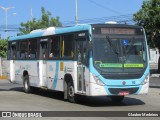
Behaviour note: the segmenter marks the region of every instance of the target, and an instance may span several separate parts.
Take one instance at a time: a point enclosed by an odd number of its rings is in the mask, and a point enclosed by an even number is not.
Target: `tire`
[[[117,103],[119,103],[123,101],[124,97],[125,96],[110,96],[110,97],[112,101],[112,102]]]
[[[30,93],[31,92],[31,88],[29,82],[29,76],[27,75],[23,77],[25,78],[23,80],[24,90],[25,93]]]
[[[74,87],[72,82],[68,82],[67,87],[67,93],[68,101],[72,103],[76,103],[76,98],[74,90]]]

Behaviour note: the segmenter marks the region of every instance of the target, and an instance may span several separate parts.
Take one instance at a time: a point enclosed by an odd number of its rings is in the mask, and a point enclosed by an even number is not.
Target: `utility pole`
[[[8,21],[8,18],[7,13],[9,9],[14,8],[16,7],[8,7],[6,8],[2,6],[0,6],[0,8],[2,8],[5,12],[5,27],[6,25],[5,29],[6,35],[6,40],[8,36],[8,30],[7,26],[8,22],[7,24]]]
[[[76,0],[76,25],[78,25],[78,0]]]
[[[34,21],[33,20],[33,17],[32,8],[30,10],[30,22]],[[29,23],[29,31],[31,31],[31,25]]]
[[[33,21],[33,16],[32,9],[31,7],[30,15],[31,19],[30,17],[31,21]]]

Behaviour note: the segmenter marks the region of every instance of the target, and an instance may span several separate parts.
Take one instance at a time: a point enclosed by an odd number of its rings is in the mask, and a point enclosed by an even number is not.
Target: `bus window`
[[[11,59],[15,60],[16,58],[16,46],[11,46]]]
[[[45,60],[47,59],[47,55],[48,47],[48,42],[41,42],[40,51],[40,59]]]
[[[10,60],[11,58],[11,42],[8,42],[8,46],[7,55],[7,59]]]
[[[37,40],[35,39],[33,39],[29,41],[29,57],[30,59],[34,59],[37,58]]]
[[[17,42],[10,42],[9,45],[8,52],[9,56],[8,54],[8,59],[10,59],[14,60],[18,57],[16,57],[17,47]]]
[[[7,60],[10,60],[11,58],[11,51],[10,42],[8,42],[8,46],[7,55]]]
[[[19,42],[17,40],[16,45],[16,59],[19,59],[20,55],[19,46]]]
[[[58,58],[60,54],[60,37],[58,36],[53,36],[55,37],[51,37],[50,42],[49,56],[49,59],[56,58]]]
[[[20,44],[20,59],[24,59],[28,58],[28,41],[21,41]]]
[[[62,58],[73,58],[74,56],[74,52],[73,54],[74,48],[74,39],[73,34],[69,34],[71,35],[64,35],[62,38],[62,51],[61,55],[62,53]]]

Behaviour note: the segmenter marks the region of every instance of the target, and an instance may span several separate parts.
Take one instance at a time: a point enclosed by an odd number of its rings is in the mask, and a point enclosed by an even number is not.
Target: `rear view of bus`
[[[99,24],[97,25],[92,25],[92,48],[90,60],[90,72],[91,70],[90,77],[90,94],[94,96],[99,95],[103,95],[108,94],[106,95],[110,96],[113,101],[122,101],[124,97],[124,96],[128,95],[137,94],[145,94],[148,92],[149,82],[149,69],[148,54],[147,41],[145,35],[144,29],[142,27],[129,25],[108,24],[104,25]]]

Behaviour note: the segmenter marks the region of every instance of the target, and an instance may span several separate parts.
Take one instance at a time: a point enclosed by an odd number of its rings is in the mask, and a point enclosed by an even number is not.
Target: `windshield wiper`
[[[119,53],[116,47],[112,42],[109,36],[106,36],[106,40],[107,40],[114,53],[116,53],[118,56]]]

